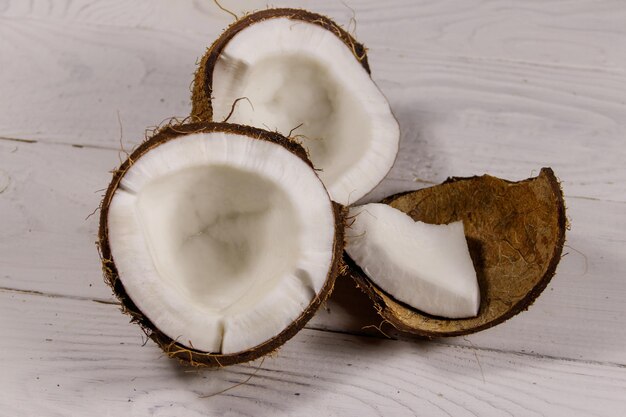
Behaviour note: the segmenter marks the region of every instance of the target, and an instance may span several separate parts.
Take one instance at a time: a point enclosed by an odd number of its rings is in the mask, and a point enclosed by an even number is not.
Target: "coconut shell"
[[[191,116],[193,120],[206,121],[213,121],[212,96],[213,71],[221,53],[231,39],[245,28],[259,22],[275,18],[288,18],[293,20],[306,22],[317,25],[335,34],[350,50],[366,71],[370,73],[365,47],[359,43],[346,31],[328,17],[301,9],[279,8],[259,11],[245,16],[230,25],[214,43],[208,49],[202,58],[195,75],[192,91],[192,107]]]
[[[140,310],[128,295],[119,277],[108,239],[108,211],[113,196],[126,172],[132,164],[152,149],[172,139],[189,134],[198,133],[223,132],[243,135],[259,140],[266,140],[283,146],[306,162],[313,169],[304,149],[297,143],[279,134],[247,126],[223,123],[193,123],[166,127],[144,142],[135,150],[128,157],[114,173],[112,180],[108,187],[101,206],[98,246],[102,263],[104,279],[121,303],[122,311],[131,316],[131,321],[139,324],[148,337],[155,341],[167,355],[194,366],[223,366],[251,361],[274,351],[296,334],[315,313],[331,292],[342,263],[342,255],[344,244],[344,228],[345,208],[333,202],[336,228],[333,261],[325,283],[320,291],[298,318],[275,337],[251,349],[231,354],[223,354],[200,351],[186,347],[161,332]]]
[[[451,178],[441,185],[388,197],[383,202],[407,214],[415,220],[433,224],[446,224],[457,221],[463,221],[466,237],[481,291],[481,303],[477,317],[462,319],[449,319],[431,316],[396,300],[371,281],[349,257],[345,255],[348,271],[363,291],[372,299],[379,314],[400,331],[427,337],[453,336],[464,335],[492,327],[527,309],[545,288],[554,274],[562,253],[567,225],[563,195],[559,182],[550,168],[544,168],[537,177],[518,182],[510,182],[487,175],[468,178]]]

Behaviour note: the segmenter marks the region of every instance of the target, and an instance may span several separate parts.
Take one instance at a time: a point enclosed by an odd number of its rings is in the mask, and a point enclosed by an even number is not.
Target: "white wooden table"
[[[356,12],[358,38],[368,46],[373,77],[388,97],[403,130],[399,160],[387,179],[366,199],[372,201],[397,191],[423,187],[457,176],[487,173],[516,180],[535,174],[541,166],[552,166],[563,182],[572,227],[562,261],[551,284],[530,310],[495,328],[469,337],[432,341],[386,339],[367,299],[349,282],[341,281],[327,308],[272,358],[218,370],[189,370],[166,358],[120,313],[108,287],[102,281],[95,247],[97,216],[89,217],[121,156],[120,139],[127,150],[143,139],[145,129],[170,116],[186,116],[190,109],[189,88],[196,59],[232,19],[209,0],[158,0],[114,1],[76,0],[0,0],[0,416],[371,416],[591,416],[626,416],[626,2],[612,1],[346,0]],[[273,3],[277,5],[304,6],[348,25],[352,12],[339,0]],[[222,1],[235,12],[265,7],[266,1]],[[246,380],[246,384],[206,397]]]

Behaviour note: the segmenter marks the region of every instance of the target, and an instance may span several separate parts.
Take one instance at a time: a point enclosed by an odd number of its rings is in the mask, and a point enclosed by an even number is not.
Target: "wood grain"
[[[1,181],[6,184],[0,196],[0,211],[12,221],[0,223],[0,287],[43,292],[65,296],[112,301],[111,291],[102,281],[95,244],[98,216],[86,218],[99,204],[102,192],[110,180],[109,172],[125,154],[116,151],[35,143],[0,141]],[[535,352],[539,354],[626,364],[626,327],[621,324],[626,314],[626,290],[622,284],[626,266],[622,260],[623,246],[626,241],[626,219],[623,215],[626,205],[622,203],[572,198],[568,200],[568,214],[573,226],[567,237],[566,253],[550,286],[529,311],[495,328],[464,339],[446,339],[444,343],[464,344],[517,352]],[[364,330],[363,326],[380,325],[380,319],[372,311],[371,303],[348,283],[339,287],[342,292],[335,294],[328,306],[330,313],[322,311],[310,323],[309,327],[356,333],[382,334],[371,326]],[[395,182],[390,180],[383,183],[380,188],[385,191],[423,185],[408,181]],[[383,326],[383,332],[392,333],[390,326]]]
[[[402,128],[402,150],[390,178],[440,182],[450,175],[464,176],[489,172],[498,176],[526,177],[541,166],[552,166],[565,183],[567,194],[616,201],[626,201],[626,164],[626,147],[622,146],[626,130],[626,73],[585,67],[564,66],[425,53],[422,49],[402,47],[380,39],[369,44],[374,77],[388,97]],[[189,111],[189,87],[197,58],[212,39],[179,31],[96,25],[79,20],[62,21],[22,18],[3,19],[0,29],[0,56],[8,57],[0,75],[5,97],[11,97],[11,105],[0,114],[0,136],[60,143],[80,144],[119,148],[118,113],[123,127],[124,144],[133,145],[142,141],[145,129],[173,116],[185,117]],[[217,35],[223,23],[210,24],[206,23]],[[373,24],[369,31],[380,32]]]
[[[329,15],[345,26],[354,29],[351,17],[356,16],[358,37],[368,44],[376,42],[386,46],[394,45],[430,54],[475,57],[563,66],[592,67],[610,71],[623,71],[626,67],[626,49],[614,47],[626,41],[626,10],[620,0],[596,2],[585,0],[555,1],[522,3],[509,0],[469,0],[461,2],[454,0],[431,1],[427,0],[396,0],[383,5],[377,0],[355,0],[344,2],[333,0],[284,0],[270,2],[273,7],[304,7]],[[182,0],[173,3],[167,0],[142,0],[133,2],[132,6],[123,1],[63,0],[35,0],[28,2],[17,0],[5,0],[5,6],[0,8],[0,15],[5,17],[54,20],[197,34],[212,38],[232,20],[232,16],[218,9],[212,1]],[[222,0],[221,4],[239,15],[249,11],[267,8],[268,2],[264,0]]]
[[[563,182],[572,228],[567,237],[566,253],[551,284],[530,310],[495,328],[469,337],[433,341],[385,340],[383,333],[405,339],[379,320],[367,298],[348,280],[340,280],[331,301],[275,358],[213,372],[190,371],[165,358],[151,342],[142,348],[141,332],[116,310],[110,291],[102,282],[95,245],[97,217],[86,218],[98,205],[101,193],[124,152],[143,139],[145,129],[171,116],[185,117],[190,110],[189,89],[196,58],[233,19],[209,1],[122,0],[0,0],[0,215],[0,350],[0,416],[287,415],[461,415],[585,415],[612,416],[626,414],[626,303],[624,248],[626,239],[626,48],[626,8],[621,0],[516,2],[509,0],[396,0],[384,3],[372,0],[305,0],[273,2],[277,6],[305,7],[328,15],[352,30],[350,6],[356,12],[358,39],[367,45],[374,78],[388,98],[402,128],[401,152],[391,174],[363,201],[376,201],[390,194],[442,182],[446,177],[487,173],[515,180],[533,175],[542,166],[552,166]],[[266,7],[266,0],[222,0],[235,13]],[[247,380],[247,384],[209,398],[199,398]]]
[[[615,416],[626,412],[622,396],[626,389],[626,369],[617,367],[444,346],[430,343],[408,343],[305,330],[288,343],[273,357],[247,365],[235,366],[215,371],[184,368],[166,357],[150,342],[143,347],[135,326],[130,326],[114,306],[85,301],[0,292],[0,314],[3,330],[12,336],[0,339],[1,363],[4,381],[0,409],[13,415],[94,416],[127,415],[198,416],[202,415],[345,416],[381,415],[475,416],[528,415]],[[254,375],[247,383],[214,397],[204,398],[246,380],[250,375]]]

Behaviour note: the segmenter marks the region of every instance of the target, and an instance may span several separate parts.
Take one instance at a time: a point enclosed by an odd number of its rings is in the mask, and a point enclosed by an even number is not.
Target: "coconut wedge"
[[[399,128],[386,99],[371,79],[365,48],[343,29],[326,17],[303,10],[289,9],[270,9],[248,15],[231,25],[212,45],[201,60],[194,82],[192,100],[192,117],[196,120],[227,121],[276,131],[298,139],[305,148],[333,200],[344,205],[353,203],[373,189],[384,177],[392,166],[398,152]]]
[[[127,312],[168,355],[198,365],[220,366],[252,360],[276,349],[303,327],[332,289],[343,251],[343,210],[332,201],[301,147],[281,135],[235,124],[201,123],[167,127],[138,147],[114,174],[103,201],[100,222],[99,241],[105,277]]]
[[[479,308],[480,294],[476,275],[465,237],[462,220],[449,224],[435,225],[413,220],[410,216],[386,204],[372,203],[353,207],[349,209],[350,226],[346,233],[346,252],[360,267],[370,280],[395,299],[427,313],[448,318],[463,318],[476,316]]]
[[[452,178],[441,185],[389,197],[382,202],[408,215],[412,220],[437,225],[446,225],[461,221],[480,288],[480,306],[475,317],[457,319],[438,317],[442,310],[429,314],[410,305],[413,300],[401,297],[416,288],[393,289],[394,277],[374,280],[366,272],[375,275],[378,271],[366,262],[367,256],[346,257],[348,272],[362,289],[373,301],[380,315],[399,330],[428,337],[465,335],[494,326],[527,309],[545,288],[555,272],[564,245],[566,224],[565,207],[560,185],[551,168],[544,168],[537,177],[518,182],[510,182],[487,175],[469,178]],[[362,243],[350,242],[362,238],[362,233],[369,233],[362,223],[360,233],[347,232],[348,254]],[[462,273],[467,269],[439,265],[441,273]],[[456,238],[449,238],[447,245],[452,252],[461,250],[455,244]],[[471,285],[464,292],[466,301],[474,298]],[[428,299],[436,296],[437,291],[422,287],[430,293],[422,296]],[[448,261],[458,265],[462,254]],[[367,215],[356,208],[354,214],[361,216]],[[376,256],[376,252],[369,249],[370,258]],[[447,300],[455,299],[448,294]],[[439,254],[446,251],[444,246]],[[374,230],[370,233],[381,233]]]

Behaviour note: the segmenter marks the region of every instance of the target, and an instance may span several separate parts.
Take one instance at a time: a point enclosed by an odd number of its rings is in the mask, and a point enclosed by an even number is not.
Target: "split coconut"
[[[202,59],[194,81],[192,119],[201,122],[167,127],[140,145],[114,173],[101,208],[99,243],[105,277],[127,312],[168,355],[195,365],[220,366],[249,361],[274,351],[304,326],[331,292],[339,270],[352,277],[373,302],[381,316],[401,331],[428,337],[463,335],[493,326],[528,308],[553,276],[563,248],[566,224],[563,194],[551,169],[543,169],[538,177],[515,183],[491,177],[455,178],[431,188],[395,195],[377,204],[344,208],[370,192],[388,173],[398,152],[399,128],[384,96],[372,81],[364,47],[330,19],[301,9],[270,9],[245,16],[229,27],[212,45]],[[344,226],[348,229],[344,255]]]
[[[345,205],[355,202],[369,192],[382,180],[393,165],[398,150],[399,128],[386,99],[371,78],[365,48],[343,29],[325,16],[298,9],[270,9],[247,15],[231,25],[212,45],[201,60],[194,82],[192,100],[192,116],[194,120],[227,121],[279,132],[286,136],[292,136],[301,141],[333,200]]]
[[[545,288],[552,277],[560,260],[565,238],[566,221],[564,200],[560,184],[551,169],[545,167],[537,177],[518,182],[511,182],[489,176],[450,179],[441,185],[388,197],[383,203],[355,207],[350,210],[351,224],[346,232],[348,273],[372,300],[381,316],[399,330],[427,337],[455,336],[468,334],[494,326],[527,309]]]
[[[168,355],[196,364],[219,366],[252,360],[273,351],[303,327],[331,291],[341,261],[344,221],[341,207],[333,203],[301,146],[277,134],[234,124],[204,123],[167,127],[138,147],[114,174],[103,201],[100,222],[99,241],[105,276],[127,312]]]

